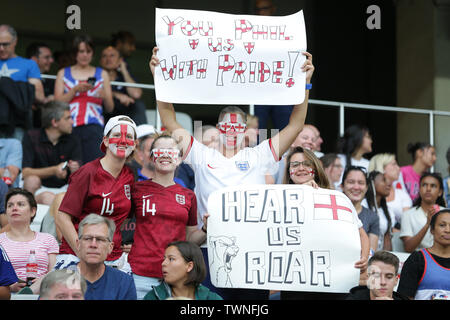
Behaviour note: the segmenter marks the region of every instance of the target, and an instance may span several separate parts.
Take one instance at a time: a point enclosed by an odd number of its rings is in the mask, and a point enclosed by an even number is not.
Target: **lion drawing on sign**
[[[212,270],[216,270],[215,274],[211,274],[211,278],[214,277],[217,287],[233,287],[230,276],[230,273],[232,269],[231,262],[237,255],[239,248],[235,245],[236,237],[218,236],[216,237],[210,237],[209,241],[209,245],[213,253],[212,260],[210,265]]]

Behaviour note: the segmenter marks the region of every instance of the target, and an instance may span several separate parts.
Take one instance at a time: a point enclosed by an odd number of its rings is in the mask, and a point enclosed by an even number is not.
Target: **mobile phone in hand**
[[[65,161],[62,166],[61,169],[62,170],[66,169],[68,164],[68,161]]]
[[[95,85],[96,79],[95,77],[89,77],[87,81],[87,83],[88,83],[93,86]]]

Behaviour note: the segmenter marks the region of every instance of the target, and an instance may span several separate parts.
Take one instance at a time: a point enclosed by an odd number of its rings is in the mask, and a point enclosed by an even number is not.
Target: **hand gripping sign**
[[[165,9],[156,8],[156,43],[159,48],[158,55],[161,64],[155,69],[155,85],[157,100],[174,103],[211,104],[265,104],[276,105],[299,104],[304,101],[306,77],[301,69],[306,57],[301,53],[306,50],[306,33],[303,12],[283,17],[265,16],[235,15],[204,11]]]
[[[211,280],[216,287],[268,289],[276,290],[329,292],[347,292],[353,287],[358,285],[360,270],[353,267],[360,258],[360,240],[357,222],[357,214],[350,200],[342,193],[338,191],[299,185],[248,185],[244,186],[229,187],[213,192],[208,199],[208,232],[207,241]]]

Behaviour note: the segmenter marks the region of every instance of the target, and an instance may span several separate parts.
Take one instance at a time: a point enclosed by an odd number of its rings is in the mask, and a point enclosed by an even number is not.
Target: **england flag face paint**
[[[117,156],[121,158],[127,158],[131,154],[135,147],[134,134],[132,127],[128,125],[121,124],[114,127],[111,131],[108,140],[109,145],[108,146],[112,153]]]
[[[234,113],[226,113],[221,122],[218,123],[218,128],[220,132],[220,139],[222,144],[228,149],[233,149],[241,144],[245,136],[246,125],[243,119],[242,115]]]

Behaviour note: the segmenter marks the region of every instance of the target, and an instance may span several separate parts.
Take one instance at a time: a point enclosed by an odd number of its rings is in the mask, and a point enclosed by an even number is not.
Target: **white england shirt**
[[[236,155],[231,158],[226,158],[218,151],[202,144],[192,137],[190,146],[185,157],[184,162],[191,166],[195,175],[195,193],[197,197],[198,209],[198,226],[200,229],[203,225],[202,219],[207,210],[208,198],[210,193],[223,187],[240,185],[245,184],[265,184],[265,175],[276,167],[278,159],[271,143],[271,139],[266,140],[255,147],[242,149]]]

